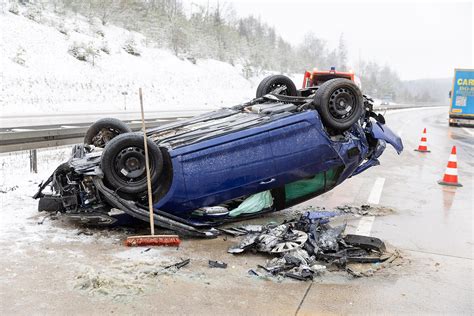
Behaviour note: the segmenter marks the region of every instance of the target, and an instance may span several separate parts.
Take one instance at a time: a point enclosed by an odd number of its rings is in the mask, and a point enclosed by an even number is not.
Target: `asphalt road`
[[[66,240],[30,240],[26,243],[16,240],[0,240],[0,247],[7,255],[0,256],[0,266],[4,271],[0,278],[0,314],[124,314],[255,315],[374,314],[424,313],[474,314],[473,299],[473,181],[474,129],[448,127],[447,108],[392,111],[386,115],[387,124],[402,136],[406,150],[399,156],[389,147],[381,159],[381,166],[375,167],[345,182],[335,189],[300,206],[316,206],[329,208],[345,204],[359,205],[369,203],[393,208],[394,212],[384,216],[348,217],[348,230],[379,237],[392,247],[399,249],[403,257],[403,265],[382,270],[371,277],[353,278],[344,273],[327,272],[312,282],[285,280],[279,282],[248,276],[247,271],[269,258],[255,253],[235,257],[225,252],[236,240],[219,238],[214,240],[184,240],[180,249],[152,249],[146,252],[139,249],[125,249],[119,241],[125,237],[125,232],[114,232],[105,239],[106,232],[96,231],[83,242],[71,237]],[[175,273],[159,275],[154,278],[143,278],[143,264],[139,265],[136,260],[143,257],[149,258],[154,265],[189,257],[192,263]],[[458,155],[459,179],[463,186],[458,188],[441,186],[436,183],[442,177],[453,145],[457,146]],[[414,152],[425,126],[427,130],[429,153]],[[83,279],[84,271],[94,276],[91,287],[97,286],[97,291],[87,291],[77,281]],[[55,222],[42,235],[50,232],[52,239],[61,231],[68,231],[72,228]],[[207,267],[207,259],[226,261],[230,266],[226,269],[211,269]],[[272,220],[282,220],[290,211],[284,211],[258,220],[263,223]],[[109,290],[100,294],[101,285]],[[113,295],[114,287],[121,295]],[[33,225],[25,219],[26,225]]]
[[[311,201],[311,205],[323,205],[329,207],[347,203],[361,204],[368,201],[373,191],[380,192],[379,205],[394,207],[396,214],[380,217],[376,217],[370,230],[371,235],[380,237],[403,251],[410,262],[403,273],[382,278],[365,278],[342,284],[314,284],[309,291],[299,309],[301,315],[318,312],[351,313],[427,313],[472,314],[474,293],[473,284],[473,204],[474,129],[448,127],[447,108],[403,110],[386,114],[387,124],[403,136],[405,151],[399,156],[393,151],[385,152],[381,159],[381,165],[347,181],[332,191]],[[442,178],[453,145],[457,146],[459,178],[464,187],[447,187],[436,184]],[[422,131],[426,126],[429,154],[416,152]],[[382,190],[375,187],[377,180],[384,182]]]

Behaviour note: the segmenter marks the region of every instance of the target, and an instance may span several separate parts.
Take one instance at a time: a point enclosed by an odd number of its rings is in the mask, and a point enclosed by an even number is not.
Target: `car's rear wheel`
[[[291,96],[297,96],[297,89],[295,85],[291,79],[286,76],[282,75],[272,75],[267,77],[262,80],[257,88],[256,95],[257,98],[261,97],[281,87],[285,87],[279,94]]]
[[[84,144],[93,145],[97,147],[104,148],[112,139],[121,134],[126,133],[133,132],[126,124],[119,120],[114,118],[104,118],[97,121],[90,126],[85,135],[84,140]]]
[[[359,120],[363,113],[363,96],[360,90],[355,83],[350,80],[341,78],[337,78],[324,82],[318,89],[315,94],[313,102],[316,108],[320,114],[325,125],[337,131],[341,132],[348,129]]]
[[[147,190],[147,184],[145,164],[145,156],[143,134],[133,133],[127,133],[118,136],[113,139],[107,144],[101,158],[101,166],[107,184],[114,190],[134,196],[138,196]],[[163,157],[161,152],[157,145],[148,138],[147,143],[149,157],[151,181],[152,185],[155,185],[163,169]]]

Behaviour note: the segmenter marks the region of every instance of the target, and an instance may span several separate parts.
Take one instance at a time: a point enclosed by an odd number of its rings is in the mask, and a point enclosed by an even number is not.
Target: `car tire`
[[[126,133],[132,132],[131,128],[127,126],[124,122],[114,118],[104,118],[98,120],[89,127],[84,138],[84,144],[93,145],[97,147],[104,148],[110,140],[117,136],[121,134]]]
[[[277,88],[284,85],[287,88],[280,94],[291,96],[297,96],[297,89],[295,85],[292,80],[288,77],[283,75],[272,75],[267,77],[262,80],[257,88],[256,97],[259,98],[271,92]]]
[[[360,90],[356,84],[351,80],[340,78],[325,81],[318,89],[315,94],[313,101],[314,106],[318,111],[325,125],[339,132],[345,131],[352,127],[360,118],[362,116],[364,109],[363,105],[364,99]]]
[[[126,133],[118,136],[113,139],[107,144],[101,157],[101,167],[107,184],[115,191],[124,193],[128,197],[136,197],[147,190],[147,182],[145,165],[144,142],[142,133]],[[152,186],[155,185],[163,169],[163,158],[162,153],[158,146],[151,140],[147,138],[148,155],[149,153],[150,173]]]

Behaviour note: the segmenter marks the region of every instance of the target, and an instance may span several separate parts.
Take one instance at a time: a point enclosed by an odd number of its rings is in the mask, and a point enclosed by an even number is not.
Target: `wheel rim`
[[[329,101],[329,111],[331,115],[337,120],[341,121],[345,121],[349,119],[355,111],[357,99],[355,93],[351,89],[345,88],[339,88],[334,91],[331,95]]]
[[[281,95],[288,95],[288,90],[287,86],[283,84],[279,84],[275,83],[275,84],[270,85],[269,90],[267,93],[267,94],[272,92],[279,88],[283,87],[286,88],[279,93]]]
[[[120,131],[110,128],[102,128],[92,139],[92,143],[94,146],[103,148],[109,141],[120,134]]]
[[[143,149],[138,147],[129,147],[124,149],[115,157],[114,162],[114,166],[116,173],[121,180],[130,183],[135,183],[145,179],[146,175],[145,162],[145,154]]]

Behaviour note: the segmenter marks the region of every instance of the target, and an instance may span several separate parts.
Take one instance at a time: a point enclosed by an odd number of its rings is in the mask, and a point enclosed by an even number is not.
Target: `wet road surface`
[[[444,313],[455,313],[472,314],[474,293],[473,286],[473,173],[474,137],[472,129],[448,127],[447,108],[432,109],[402,110],[386,114],[387,124],[402,136],[405,149],[399,158],[393,150],[387,150],[381,158],[381,166],[376,167],[344,183],[330,192],[311,201],[312,205],[336,206],[342,203],[362,204],[369,199],[378,179],[384,179],[379,204],[396,209],[396,214],[375,218],[370,231],[372,235],[382,238],[403,251],[410,262],[403,275],[364,279],[342,284],[313,284],[298,312],[302,315],[318,312],[353,313],[375,312]],[[464,185],[460,188],[440,186],[436,182],[442,178],[453,144],[457,147],[459,181]],[[416,152],[422,131],[426,127],[429,153]]]
[[[214,240],[184,240],[180,249],[155,249],[145,252],[141,249],[127,249],[122,246],[123,232],[95,232],[93,236],[82,236],[79,241],[76,232],[64,239],[55,240],[58,232],[63,228],[58,224],[45,228],[40,233],[50,239],[28,239],[25,232],[16,239],[0,240],[0,297],[0,314],[145,314],[240,315],[244,314],[271,315],[308,315],[334,313],[372,314],[379,313],[430,313],[473,314],[473,173],[474,137],[471,130],[448,127],[447,108],[392,111],[386,115],[388,125],[395,131],[402,134],[405,150],[399,157],[390,146],[381,158],[381,166],[375,167],[345,182],[337,188],[298,207],[313,206],[329,208],[345,204],[361,205],[369,202],[395,209],[395,213],[382,216],[350,217],[347,230],[382,238],[387,244],[400,250],[404,258],[403,266],[379,271],[373,277],[353,278],[345,273],[329,272],[311,282],[301,282],[290,280],[274,281],[249,276],[247,271],[265,262],[268,257],[251,253],[240,256],[227,255],[226,250],[235,240],[220,237]],[[460,188],[439,186],[437,182],[443,176],[452,145],[457,145]],[[165,274],[152,278],[141,278],[146,269],[153,269],[154,265],[175,262],[181,258],[191,258],[191,263],[174,274]],[[415,152],[424,127],[426,127],[430,153]],[[230,266],[226,269],[211,269],[206,266],[209,259],[225,261]],[[272,220],[280,221],[291,212],[286,211],[258,220],[263,223]],[[94,276],[91,284],[80,283],[88,275]],[[99,290],[91,292],[82,289],[95,287]],[[25,198],[24,204],[36,204]],[[108,289],[100,293],[101,285]],[[28,226],[19,231],[28,232]]]

